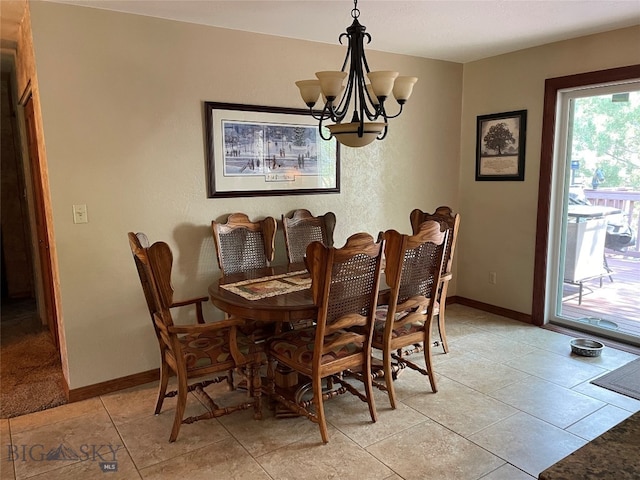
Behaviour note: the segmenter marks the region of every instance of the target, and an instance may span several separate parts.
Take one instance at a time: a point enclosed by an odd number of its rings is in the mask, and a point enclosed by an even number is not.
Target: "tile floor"
[[[217,419],[182,426],[177,443],[167,443],[173,417],[173,400],[166,400],[162,414],[154,417],[155,383],[20,417],[0,420],[0,478],[5,479],[210,479],[364,479],[397,480],[402,479],[527,480],[640,409],[640,402],[590,384],[589,380],[637,358],[629,353],[606,348],[600,358],[577,357],[570,354],[569,337],[455,304],[448,309],[449,355],[436,348],[434,354],[439,390],[436,395],[430,392],[426,378],[412,371],[405,372],[395,384],[401,403],[396,411],[391,410],[384,392],[375,392],[379,421],[372,425],[365,405],[352,396],[343,396],[326,403],[331,441],[323,446],[317,426],[304,418],[276,419],[267,409],[264,421],[253,421],[250,410]],[[204,411],[196,398],[191,397],[187,408],[193,412]],[[221,395],[239,395],[218,385]],[[115,466],[117,471],[102,471]]]

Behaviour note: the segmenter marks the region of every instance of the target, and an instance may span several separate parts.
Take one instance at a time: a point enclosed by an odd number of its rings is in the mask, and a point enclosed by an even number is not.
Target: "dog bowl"
[[[590,357],[595,357],[600,356],[605,345],[598,341],[582,338],[576,338],[570,342],[572,352],[578,355]]]

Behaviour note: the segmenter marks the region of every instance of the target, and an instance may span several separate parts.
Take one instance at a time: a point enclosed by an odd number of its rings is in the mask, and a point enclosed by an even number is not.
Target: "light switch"
[[[88,207],[84,204],[80,205],[73,205],[73,209],[74,221],[75,224],[88,223],[87,208]]]

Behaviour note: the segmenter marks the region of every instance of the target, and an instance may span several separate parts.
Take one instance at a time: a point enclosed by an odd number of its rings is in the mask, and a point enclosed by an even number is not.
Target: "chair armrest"
[[[196,315],[198,324],[203,324],[205,323],[203,315],[202,304],[210,299],[207,297],[197,297],[199,298],[194,298],[181,301],[173,302],[170,306],[170,308],[185,306],[196,304]]]
[[[201,333],[239,326],[244,324],[244,321],[239,318],[234,317],[223,320],[204,324],[178,325],[173,325],[168,327],[167,329],[170,333],[183,334],[194,334]]]
[[[188,299],[186,300],[173,302],[170,307],[172,308],[175,307],[184,306],[193,304],[202,303],[207,301],[210,299],[207,297],[200,297],[198,298]]]
[[[448,272],[440,276],[440,283],[442,283],[450,281],[452,278],[452,273],[450,272]]]

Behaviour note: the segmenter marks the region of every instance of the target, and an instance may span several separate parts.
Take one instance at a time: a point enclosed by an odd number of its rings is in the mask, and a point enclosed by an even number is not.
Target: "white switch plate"
[[[80,205],[73,205],[73,216],[75,224],[88,223],[87,208],[88,207],[84,204]]]

